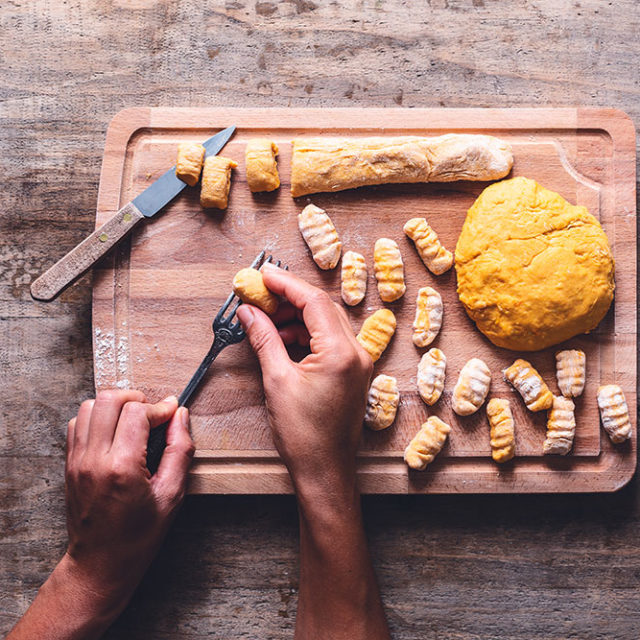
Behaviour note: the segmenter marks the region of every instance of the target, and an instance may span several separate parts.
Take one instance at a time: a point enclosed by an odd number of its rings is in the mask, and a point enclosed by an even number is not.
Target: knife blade
[[[188,185],[175,175],[175,165],[131,201],[126,204],[111,218],[91,234],[32,283],[30,290],[34,300],[51,301],[65,288],[86,271],[99,259],[103,256],[140,221],[153,216],[160,211]],[[215,155],[225,146],[237,127],[231,126],[221,131],[203,143],[207,156]]]

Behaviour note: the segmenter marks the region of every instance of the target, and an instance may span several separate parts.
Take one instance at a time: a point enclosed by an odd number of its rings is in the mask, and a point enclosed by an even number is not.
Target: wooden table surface
[[[93,389],[91,341],[91,276],[87,276],[54,303],[33,303],[27,290],[32,279],[92,230],[104,136],[109,120],[120,108],[134,106],[549,106],[586,105],[619,107],[640,123],[640,5],[634,0],[531,0],[515,3],[481,0],[323,2],[319,0],[197,2],[160,0],[9,0],[0,6],[0,167],[2,171],[2,213],[0,217],[0,371],[3,389],[0,425],[0,633],[9,631],[65,549],[63,459],[65,424]],[[365,497],[365,522],[394,638],[508,639],[595,638],[636,639],[640,636],[640,505],[636,477],[626,488],[613,495]],[[188,497],[163,549],[129,607],[106,637],[115,639],[292,638],[298,582],[296,509],[292,497]]]

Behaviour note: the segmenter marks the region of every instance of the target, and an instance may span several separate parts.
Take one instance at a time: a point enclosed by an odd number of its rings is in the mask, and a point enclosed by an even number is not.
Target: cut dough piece
[[[234,160],[220,156],[208,156],[205,160],[202,175],[202,179],[200,199],[201,206],[205,208],[212,208],[225,209],[228,204],[228,198],[231,180],[231,171],[238,165]]]
[[[276,155],[278,154],[278,148],[275,142],[262,138],[248,140],[245,151],[245,162],[247,183],[251,192],[269,192],[277,189],[280,185],[280,181],[277,169]]]
[[[426,404],[431,406],[435,404],[441,396],[444,388],[446,365],[446,358],[444,353],[440,349],[432,348],[423,355],[418,365],[417,380],[418,391],[421,398]]]
[[[486,411],[490,426],[490,442],[493,460],[499,463],[503,463],[512,459],[515,454],[515,438],[514,421],[510,406],[509,400],[496,398],[492,398],[487,404]]]
[[[602,424],[605,430],[613,443],[618,444],[630,439],[632,431],[628,407],[624,393],[618,385],[605,385],[598,388],[597,398]]]
[[[435,231],[431,228],[425,218],[412,218],[405,224],[403,229],[405,233],[414,243],[420,257],[427,268],[435,275],[441,275],[450,269],[453,264],[453,254],[442,246]]]
[[[233,291],[243,302],[257,306],[269,315],[274,313],[278,306],[278,300],[273,293],[268,290],[264,283],[262,275],[258,270],[251,268],[244,268],[237,272],[233,279]]]
[[[205,147],[198,143],[188,142],[178,143],[178,151],[176,165],[176,176],[188,185],[193,186],[197,184],[202,170],[205,152]]]
[[[416,304],[416,311],[413,326],[413,342],[418,347],[426,347],[436,338],[442,325],[443,311],[443,305],[441,296],[436,290],[430,287],[419,288]]]
[[[374,249],[374,270],[378,285],[379,294],[381,299],[386,302],[391,302],[397,300],[405,293],[406,289],[404,281],[404,273],[402,257],[397,243],[391,239],[387,238],[381,238],[376,241]]]
[[[519,392],[528,409],[534,412],[551,408],[554,396],[540,375],[530,362],[522,359],[517,359],[512,365],[503,371],[504,378]]]
[[[404,451],[404,459],[407,465],[413,469],[422,471],[430,464],[441,450],[451,429],[449,425],[436,416],[430,416]]]
[[[379,374],[373,381],[369,390],[368,394],[366,411],[364,421],[366,426],[373,430],[382,430],[389,427],[395,419],[400,397],[396,378],[383,374]]]
[[[328,270],[335,268],[340,258],[342,247],[336,228],[328,215],[324,210],[312,204],[308,204],[298,216],[298,223],[299,229],[312,254],[314,260],[321,269]]]
[[[347,138],[295,138],[292,143],[291,180],[291,192],[293,197],[320,192],[334,192],[361,186],[395,183],[446,182],[458,180],[494,180],[505,177],[511,169],[513,162],[513,155],[509,144],[492,136],[463,134],[449,134],[430,138],[411,136],[397,137]]]
[[[489,369],[485,362],[478,358],[471,358],[464,366],[460,372],[452,397],[452,407],[454,412],[459,415],[464,416],[470,415],[477,411],[483,403],[489,391],[491,379],[491,374]]]
[[[552,408],[548,413],[547,432],[546,438],[543,444],[543,454],[548,455],[567,455],[572,448],[575,434],[576,423],[574,414],[575,406],[571,399],[560,396],[554,396]]]
[[[363,299],[366,293],[367,281],[367,269],[364,257],[359,253],[352,251],[346,251],[342,258],[341,281],[341,295],[343,300],[347,305],[352,306],[359,304]]]
[[[388,345],[396,329],[396,318],[392,311],[388,309],[380,309],[375,312],[365,320],[356,338],[361,345],[369,354],[374,362],[378,360]]]
[[[558,386],[564,397],[577,397],[581,395],[584,389],[586,377],[586,357],[584,352],[580,350],[564,350],[556,353],[556,366]]]

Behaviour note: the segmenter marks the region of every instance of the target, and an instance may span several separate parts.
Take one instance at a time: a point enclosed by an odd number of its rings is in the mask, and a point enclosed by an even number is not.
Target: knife
[[[139,222],[143,219],[152,217],[162,209],[188,185],[175,175],[175,165],[129,203],[125,204],[117,213],[33,282],[30,289],[32,297],[37,300],[48,301],[52,300],[68,285],[87,270],[100,258],[105,254]],[[223,130],[203,143],[207,156],[216,155],[225,145],[235,131],[235,125]]]

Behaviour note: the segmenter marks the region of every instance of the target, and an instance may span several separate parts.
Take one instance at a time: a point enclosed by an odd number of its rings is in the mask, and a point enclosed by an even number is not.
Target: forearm
[[[51,640],[86,640],[98,638],[104,633],[126,605],[127,598],[122,594],[114,592],[106,593],[95,590],[76,570],[70,557],[65,555],[53,572],[42,586],[33,602],[23,617],[9,634],[6,640],[32,640],[44,638]]]
[[[354,478],[326,485],[296,483],[300,517],[300,588],[295,638],[299,640],[331,638],[379,640],[389,639],[389,634],[363,528],[359,495]]]

